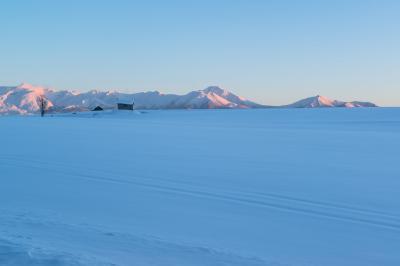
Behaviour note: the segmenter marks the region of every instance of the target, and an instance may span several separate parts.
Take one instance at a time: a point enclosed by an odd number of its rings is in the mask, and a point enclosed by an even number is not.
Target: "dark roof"
[[[99,106],[97,106],[91,111],[103,111],[103,108]]]

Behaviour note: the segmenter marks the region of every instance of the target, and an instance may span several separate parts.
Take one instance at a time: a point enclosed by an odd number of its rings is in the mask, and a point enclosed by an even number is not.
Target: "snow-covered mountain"
[[[349,108],[358,107],[377,107],[374,103],[366,102],[355,101],[349,102],[334,100],[328,98],[324,96],[317,95],[317,96],[307,98],[288,105],[283,106],[281,107],[292,108],[311,108],[332,107],[345,107]]]
[[[152,109],[185,109],[189,108],[198,109],[231,108],[260,108],[264,106],[248,100],[242,97],[237,96],[229,91],[216,86],[212,86],[202,90],[193,91],[185,95],[164,94],[157,91],[151,92],[145,92],[133,94],[137,108]],[[130,95],[124,95],[125,97]]]
[[[41,95],[45,95],[50,92],[50,91],[42,87],[38,87],[23,83],[19,86],[15,87],[0,87],[0,114],[25,114],[32,113],[36,112],[39,108],[38,103],[38,97]],[[47,106],[50,108],[54,105],[50,101]]]
[[[94,90],[87,92],[75,92],[66,90],[58,91],[42,87],[35,86],[24,83],[19,86],[13,87],[0,87],[0,114],[26,114],[38,112],[39,107],[37,101],[39,96],[43,95],[48,101],[50,110],[57,112],[90,110],[96,106],[100,106],[104,108],[113,108],[120,99],[129,99],[134,100],[136,108],[145,109],[187,109],[191,108],[196,109],[229,108],[262,108],[264,106],[248,100],[219,87],[215,86],[209,87],[203,90],[193,91],[185,95],[168,94],[164,94],[157,91],[128,94],[115,91],[100,91]]]
[[[258,104],[236,95],[226,90],[216,86],[212,86],[202,90],[196,90],[184,95],[168,94],[164,94],[157,91],[135,93],[131,94],[114,91],[100,91],[94,90],[87,92],[77,92],[65,90],[59,91],[24,83],[19,86],[11,87],[4,86],[0,88],[0,114],[29,114],[39,112],[38,100],[39,96],[43,96],[47,99],[49,109],[53,112],[84,111],[90,110],[97,106],[107,109],[112,108],[122,99],[135,102],[135,107],[139,109],[199,109],[232,108],[260,108],[273,107]],[[317,96],[301,100],[292,104],[278,107],[295,108],[339,107],[375,107],[375,104],[366,102],[347,102],[332,100],[322,96]]]

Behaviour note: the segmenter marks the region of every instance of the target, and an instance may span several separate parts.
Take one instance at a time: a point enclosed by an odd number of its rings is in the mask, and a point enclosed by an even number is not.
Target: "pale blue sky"
[[[220,85],[236,93],[265,104],[284,104],[304,97],[320,94],[345,100],[370,100],[382,105],[400,105],[400,1],[378,0],[285,0],[265,1],[249,0],[148,1],[34,0],[3,0],[0,4],[0,85],[12,85],[24,82],[64,89],[119,89],[127,91],[159,90],[165,92],[182,93],[212,85]]]

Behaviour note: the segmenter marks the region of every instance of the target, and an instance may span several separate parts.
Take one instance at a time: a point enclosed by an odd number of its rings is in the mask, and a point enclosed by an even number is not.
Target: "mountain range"
[[[58,112],[87,111],[99,106],[105,109],[113,109],[117,102],[134,102],[137,109],[217,109],[226,108],[230,109],[259,108],[309,108],[332,107],[376,107],[374,103],[354,101],[352,102],[347,102],[329,99],[323,96],[317,96],[304,99],[288,105],[278,106],[270,106],[259,104],[236,95],[229,91],[216,86],[212,86],[202,90],[198,90],[190,92],[184,95],[168,94],[164,94],[157,91],[153,91],[136,93],[122,93],[115,91],[100,91],[94,90],[87,92],[80,92],[65,90],[60,91],[24,83],[18,86],[0,86],[0,114],[30,114],[37,113],[39,109],[38,98],[42,96],[47,99],[49,111]]]
[[[348,102],[336,100],[332,100],[324,96],[316,95],[318,96],[311,97],[297,101],[297,102],[287,105],[282,106],[280,107],[293,108],[311,108],[332,107],[344,107],[348,108],[361,107],[378,107],[374,103],[357,101]]]

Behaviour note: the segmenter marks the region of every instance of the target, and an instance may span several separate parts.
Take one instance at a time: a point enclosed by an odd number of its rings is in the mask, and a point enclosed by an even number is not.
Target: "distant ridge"
[[[256,103],[217,86],[211,86],[201,90],[195,90],[184,95],[168,94],[164,94],[157,91],[134,93],[122,93],[115,91],[100,91],[94,90],[87,92],[77,92],[65,90],[58,91],[38,86],[34,86],[28,83],[24,83],[18,86],[0,86],[0,114],[30,114],[37,113],[39,108],[37,101],[38,97],[41,95],[48,99],[50,111],[55,112],[88,111],[99,105],[105,109],[114,107],[118,99],[127,97],[134,98],[136,108],[141,109],[232,109],[265,108],[279,107],[288,108],[309,108],[332,107],[376,107],[374,103],[356,101],[350,102],[346,102],[328,99],[327,97],[319,96],[312,97],[301,100],[292,104],[281,106],[268,106]]]
[[[344,107],[348,108],[361,107],[376,107],[378,106],[373,103],[369,102],[363,102],[357,101],[347,102],[335,100],[332,100],[324,96],[317,95],[317,96],[306,98],[293,103],[288,105],[281,106],[281,107],[292,108],[313,108],[334,107]]]

